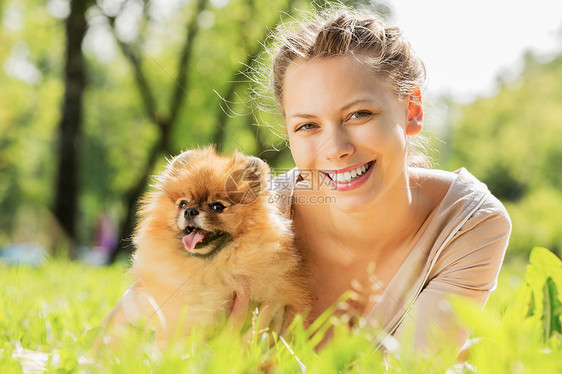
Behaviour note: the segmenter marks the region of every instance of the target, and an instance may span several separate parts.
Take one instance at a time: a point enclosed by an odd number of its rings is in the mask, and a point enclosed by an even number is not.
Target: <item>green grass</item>
[[[127,332],[114,352],[93,357],[89,349],[97,332],[96,328],[129,285],[124,264],[103,268],[91,268],[78,263],[59,260],[52,260],[39,268],[15,267],[0,267],[0,373],[22,372],[22,364],[29,365],[29,360],[15,357],[23,351],[28,358],[34,354],[50,372],[175,373],[243,373],[252,372],[301,373],[304,364],[307,373],[393,373],[444,372],[456,364],[455,358],[444,351],[433,357],[420,357],[405,345],[395,352],[384,357],[374,347],[375,331],[367,327],[350,330],[343,324],[337,324],[334,339],[321,350],[313,350],[319,335],[313,336],[296,320],[283,342],[275,336],[276,344],[270,347],[267,339],[257,333],[250,344],[241,343],[239,338],[223,333],[205,342],[194,336],[176,341],[165,350],[159,349],[151,335],[140,330]],[[503,266],[497,290],[492,294],[483,315],[468,305],[456,302],[458,312],[462,319],[475,326],[474,336],[481,338],[471,349],[467,364],[456,372],[470,372],[468,363],[481,373],[509,373],[562,372],[562,341],[560,328],[562,277],[562,266],[556,257],[543,249],[534,249],[529,267],[524,261],[512,261]]]

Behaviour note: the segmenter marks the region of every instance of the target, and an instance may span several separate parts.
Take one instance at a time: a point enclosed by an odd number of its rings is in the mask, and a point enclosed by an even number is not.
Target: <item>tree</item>
[[[53,211],[71,241],[76,242],[77,213],[78,202],[80,191],[80,160],[83,132],[83,95],[85,87],[85,66],[82,51],[82,43],[87,30],[86,11],[90,5],[90,1],[80,0],[71,0],[70,5],[70,13],[66,20],[65,26],[66,34],[66,55],[64,75],[65,85],[65,92],[63,104],[62,115],[59,126],[58,163],[58,173],[56,181],[56,191]],[[75,250],[72,244],[68,251],[71,258],[75,256]]]
[[[132,45],[122,41],[116,36],[120,47],[133,69],[137,86],[141,95],[147,115],[159,130],[159,139],[152,147],[136,181],[126,193],[125,197],[126,211],[125,216],[120,225],[119,236],[119,246],[113,253],[110,262],[114,261],[118,254],[130,252],[129,239],[133,231],[137,202],[146,188],[151,172],[154,168],[157,160],[163,154],[171,154],[176,153],[170,142],[170,137],[173,132],[185,99],[192,89],[188,73],[193,62],[193,50],[200,28],[199,17],[206,8],[208,0],[199,0],[192,11],[185,28],[186,34],[181,52],[178,57],[178,69],[174,79],[175,87],[165,115],[157,113],[153,90],[142,67],[141,55],[133,49]],[[228,114],[218,101],[215,122],[215,132],[212,138],[215,145],[220,149],[224,143]],[[246,51],[247,60],[242,66],[251,66],[254,59],[263,48],[269,30],[274,28],[284,17],[275,17],[274,23],[263,28],[261,40],[257,40],[253,43],[247,43],[251,49]],[[247,83],[243,72],[238,65],[233,72],[224,95],[218,99],[229,104],[236,94],[236,89]],[[292,11],[295,0],[289,0],[280,14],[287,15]],[[245,5],[250,13],[255,9],[252,1],[248,1]],[[116,16],[108,16],[114,32]],[[266,147],[265,143],[261,142],[260,147]],[[258,153],[264,150],[259,148]]]

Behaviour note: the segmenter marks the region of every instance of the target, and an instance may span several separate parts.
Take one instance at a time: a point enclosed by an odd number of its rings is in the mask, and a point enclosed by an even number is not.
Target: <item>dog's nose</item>
[[[187,208],[184,213],[184,217],[186,218],[190,218],[198,215],[199,213],[197,209],[193,208]]]

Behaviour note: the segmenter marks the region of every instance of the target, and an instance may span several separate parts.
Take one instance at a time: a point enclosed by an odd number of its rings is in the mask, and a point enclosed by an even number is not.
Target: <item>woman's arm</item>
[[[461,296],[483,308],[491,292],[495,289],[497,278],[504,256],[511,230],[511,223],[506,211],[498,200],[492,197],[468,220],[441,253],[430,275],[429,280],[395,334],[399,341],[407,342],[413,340],[414,345],[424,351],[433,352],[446,344],[459,351],[472,331],[461,324],[447,300],[450,295]]]
[[[130,288],[126,290],[123,296],[103,320],[101,324],[102,330],[99,335],[92,348],[92,352],[97,353],[101,347],[101,344],[105,344],[111,347],[116,345],[116,336],[115,332],[123,327],[133,325],[139,321],[140,313],[136,300],[136,291],[134,283]],[[109,341],[105,340],[109,337]]]

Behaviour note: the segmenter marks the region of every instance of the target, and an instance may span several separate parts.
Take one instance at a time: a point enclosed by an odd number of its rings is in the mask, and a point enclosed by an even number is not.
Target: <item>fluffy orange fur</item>
[[[167,340],[181,325],[183,334],[189,334],[195,326],[211,332],[223,315],[231,310],[235,293],[243,293],[256,303],[268,302],[280,306],[287,306],[295,312],[301,312],[308,304],[305,279],[300,257],[293,245],[293,237],[289,221],[281,215],[274,204],[268,201],[271,195],[266,185],[269,174],[268,165],[256,158],[236,153],[231,157],[218,156],[212,148],[185,152],[173,159],[162,174],[158,176],[154,191],[147,194],[140,213],[141,217],[134,236],[135,251],[131,271],[136,307],[149,325],[155,327],[159,338]],[[221,232],[226,241],[222,246],[214,246],[212,242],[202,249],[188,249],[182,240],[193,226],[205,233]],[[246,200],[232,201],[233,194],[228,195],[225,186],[229,177],[238,175],[241,169],[258,178],[238,178],[235,182],[240,193],[256,193]],[[187,222],[188,216],[184,211],[189,208],[196,209],[198,213],[194,220]],[[225,209],[216,213],[209,207],[219,202]],[[214,247],[219,249],[207,255]]]

